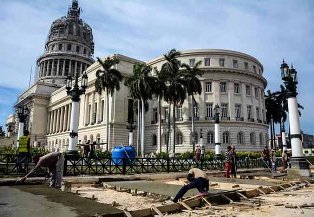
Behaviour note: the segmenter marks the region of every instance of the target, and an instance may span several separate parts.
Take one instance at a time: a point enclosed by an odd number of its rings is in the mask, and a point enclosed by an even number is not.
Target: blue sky
[[[264,76],[268,81],[267,89],[274,91],[278,90],[281,83],[280,72],[279,68],[283,58],[289,63],[293,63],[299,74],[298,102],[306,108],[302,112],[301,127],[304,132],[314,134],[314,116],[310,109],[314,107],[314,99],[311,88],[314,82],[314,21],[314,0],[225,0],[147,0],[143,1],[137,0],[79,0],[79,4],[83,11],[81,15],[82,19],[92,27],[95,41],[95,57],[102,57],[114,53],[118,53],[145,61],[161,55],[173,48],[180,50],[203,48],[215,48],[235,50],[249,54],[257,58],[264,65]],[[52,21],[66,14],[72,0],[1,0],[0,15],[0,29],[1,33],[0,42],[0,126],[5,124],[6,117],[12,112],[12,107],[19,93],[29,85],[29,78],[32,67],[34,73],[36,59],[44,52],[44,44]]]

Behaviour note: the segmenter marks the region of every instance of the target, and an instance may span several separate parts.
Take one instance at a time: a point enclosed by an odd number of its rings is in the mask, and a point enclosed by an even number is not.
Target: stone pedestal
[[[297,176],[310,177],[311,176],[311,172],[308,161],[303,157],[292,157],[289,163],[288,174],[289,175],[293,176]]]

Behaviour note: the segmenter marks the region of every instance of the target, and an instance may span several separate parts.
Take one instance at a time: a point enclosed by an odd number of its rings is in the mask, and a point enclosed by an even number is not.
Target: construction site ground
[[[24,185],[15,185],[15,179],[0,179],[0,216],[96,216],[127,216],[123,210],[132,211],[172,204],[171,199],[185,183],[186,172],[182,173],[158,174],[118,175],[92,177],[88,176],[72,177],[64,177],[66,185],[64,191],[49,188],[47,183],[42,184],[42,178],[32,178]],[[263,194],[249,199],[243,198],[239,201],[222,204],[215,204],[207,205],[190,209],[183,209],[179,212],[173,213],[163,213],[164,216],[261,216],[314,216],[314,184],[308,184],[310,185],[294,186],[269,194]],[[240,190],[249,190],[278,185],[299,181],[299,178],[283,176],[278,173],[277,178],[273,178],[270,172],[263,170],[257,170],[251,171],[240,170],[237,178],[229,179],[223,178],[223,171],[208,171],[210,182],[210,194]],[[197,195],[197,191],[193,190],[184,196],[189,197]]]

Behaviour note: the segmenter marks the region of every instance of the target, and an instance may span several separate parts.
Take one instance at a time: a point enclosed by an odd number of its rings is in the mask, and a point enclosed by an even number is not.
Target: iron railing
[[[81,175],[94,175],[117,174],[130,174],[147,173],[174,172],[187,171],[193,167],[198,167],[205,170],[224,170],[224,161],[218,160],[202,160],[198,163],[193,159],[162,158],[134,158],[130,159],[124,158],[119,159],[115,158],[90,158],[77,156],[76,158],[65,156],[64,171],[64,176]],[[0,157],[0,177],[7,176],[20,176],[28,173],[35,165],[29,159],[25,159],[26,163],[22,164],[17,163],[18,159],[18,155],[8,155],[2,154]],[[268,167],[262,159],[239,159],[237,162],[237,168],[266,168]],[[34,176],[44,176],[47,172],[46,168],[41,168],[35,171]],[[277,167],[282,165],[279,157],[276,163]]]

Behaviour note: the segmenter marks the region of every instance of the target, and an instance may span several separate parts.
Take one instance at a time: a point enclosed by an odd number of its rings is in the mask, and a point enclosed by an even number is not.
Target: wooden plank
[[[157,213],[158,215],[159,216],[163,217],[163,214],[161,212],[156,206],[152,205],[151,208],[151,209]]]
[[[225,195],[223,193],[221,196],[226,199],[231,203],[235,202],[234,201]]]
[[[211,208],[212,204],[204,197],[202,198],[204,202],[205,200],[205,203],[209,205]]]
[[[264,195],[266,195],[266,193],[260,189],[258,189],[260,188],[256,189]]]
[[[283,190],[285,190],[285,188],[281,185],[277,186]]]
[[[187,205],[184,201],[180,201],[179,204],[180,204],[188,210],[192,210],[192,208]]]
[[[127,217],[133,217],[129,211],[125,210],[123,210],[123,211],[126,216]]]
[[[248,197],[247,197],[241,193],[240,192],[236,192],[238,195],[246,199],[248,199]]]
[[[272,192],[276,192],[272,187],[268,187]]]

